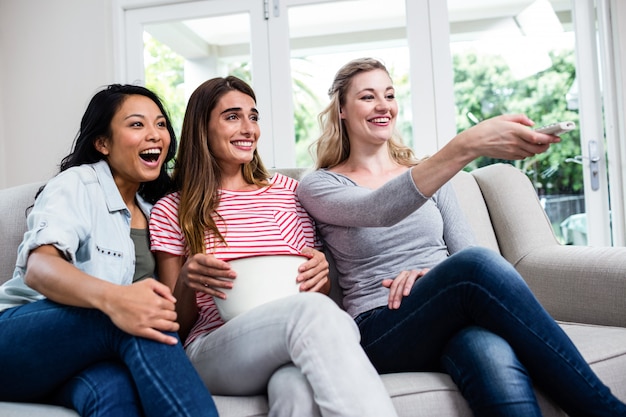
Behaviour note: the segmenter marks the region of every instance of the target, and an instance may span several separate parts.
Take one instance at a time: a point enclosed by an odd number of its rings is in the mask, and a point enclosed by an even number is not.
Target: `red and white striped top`
[[[205,244],[207,252],[224,261],[255,255],[284,254],[300,254],[302,249],[306,247],[320,248],[320,244],[316,237],[314,223],[299,202],[295,193],[298,182],[289,177],[276,173],[270,180],[270,185],[259,190],[247,191],[220,190],[220,204],[217,211],[222,218],[215,216],[215,220],[228,245],[226,246],[213,236],[205,232]],[[178,213],[180,194],[176,192],[161,199],[153,208],[150,219],[151,249],[179,256],[187,256],[189,252],[179,224]],[[200,335],[214,330],[224,323],[217,310],[212,297],[202,293],[197,293],[199,317],[185,343],[187,345]]]

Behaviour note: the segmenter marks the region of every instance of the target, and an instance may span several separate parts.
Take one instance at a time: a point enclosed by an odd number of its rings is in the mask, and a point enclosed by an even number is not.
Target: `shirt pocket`
[[[111,245],[94,244],[91,250],[91,256],[77,256],[78,259],[83,261],[78,263],[78,268],[91,275],[115,284],[126,285],[131,284],[134,270],[134,266],[132,260],[127,259],[132,255],[120,248],[115,248]]]
[[[284,242],[297,253],[300,253],[302,249],[306,246],[306,240],[305,233],[301,219],[298,213],[294,210],[275,210],[273,214],[281,236]]]

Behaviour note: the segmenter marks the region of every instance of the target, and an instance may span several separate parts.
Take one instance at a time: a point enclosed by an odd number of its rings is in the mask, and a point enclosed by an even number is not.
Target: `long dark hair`
[[[106,157],[95,148],[95,140],[102,137],[110,138],[112,134],[111,127],[112,119],[123,103],[129,96],[136,95],[145,96],[154,102],[165,117],[170,138],[170,143],[165,160],[158,178],[149,182],[142,183],[138,192],[147,202],[154,203],[172,189],[172,182],[167,170],[168,163],[175,158],[176,150],[176,137],[167,112],[158,96],[150,90],[142,86],[134,85],[111,84],[95,94],[90,101],[81,121],[80,128],[74,141],[72,150],[60,163],[60,173],[72,167],[97,162]]]

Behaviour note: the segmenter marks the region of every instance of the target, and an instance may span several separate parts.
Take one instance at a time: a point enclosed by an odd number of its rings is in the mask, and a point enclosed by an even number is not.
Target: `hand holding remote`
[[[540,127],[536,129],[537,132],[547,134],[558,136],[562,134],[570,131],[576,128],[576,123],[569,121],[560,122]]]

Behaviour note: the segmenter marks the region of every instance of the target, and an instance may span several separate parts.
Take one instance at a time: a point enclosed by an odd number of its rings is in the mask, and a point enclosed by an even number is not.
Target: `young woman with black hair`
[[[148,220],[152,204],[169,189],[171,181],[164,167],[175,155],[175,136],[165,109],[156,95],[145,88],[131,85],[111,85],[95,94],[85,112],[72,152],[62,160],[59,174],[52,178],[39,193],[28,216],[28,229],[19,248],[13,278],[0,287],[0,401],[46,402],[73,408],[82,416],[218,416],[213,400],[189,361],[178,338],[174,297],[168,287],[154,279],[155,261],[149,249]]]

